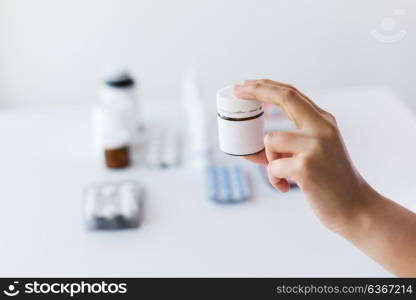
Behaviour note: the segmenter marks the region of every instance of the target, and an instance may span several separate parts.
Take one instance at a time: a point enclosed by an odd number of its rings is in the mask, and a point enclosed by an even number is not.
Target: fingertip
[[[239,84],[235,84],[233,87],[233,92],[235,97],[236,96],[238,98],[240,98],[240,94],[242,93],[242,88],[243,86]]]
[[[290,188],[289,185],[288,187],[282,188],[281,191],[282,193],[286,193],[289,192]]]
[[[283,193],[287,193],[290,189],[290,186],[287,180],[288,179],[281,179],[275,186],[279,191]]]
[[[254,98],[252,94],[251,92],[250,94],[250,86],[247,85],[235,84],[233,88],[233,92],[236,97],[239,98],[251,99]]]

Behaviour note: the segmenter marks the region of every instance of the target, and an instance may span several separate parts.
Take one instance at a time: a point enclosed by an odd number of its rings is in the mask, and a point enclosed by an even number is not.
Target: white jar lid
[[[233,86],[228,86],[221,89],[217,92],[217,110],[220,115],[224,117],[233,118],[246,118],[255,116],[263,112],[263,104],[259,101],[256,100],[242,99],[235,97],[233,91]]]

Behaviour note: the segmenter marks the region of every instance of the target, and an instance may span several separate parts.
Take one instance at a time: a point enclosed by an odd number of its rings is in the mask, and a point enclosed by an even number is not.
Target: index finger
[[[269,85],[274,85],[282,87],[287,87],[285,88],[293,89],[319,112],[326,112],[322,109],[315,103],[310,99],[303,93],[294,87],[288,84],[283,83],[275,81],[268,79],[259,79],[257,80],[245,80],[243,84],[244,85],[257,82],[262,83]]]
[[[281,108],[288,118],[294,122],[297,128],[301,128],[305,126],[314,126],[321,119],[319,113],[311,104],[298,94],[296,90],[283,86],[271,85],[255,81],[252,83],[241,85],[234,85],[234,92],[236,97],[256,100],[277,105]]]

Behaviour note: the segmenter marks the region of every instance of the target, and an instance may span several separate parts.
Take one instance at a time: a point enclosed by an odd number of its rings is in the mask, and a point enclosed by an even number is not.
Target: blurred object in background
[[[183,68],[191,63],[197,64],[205,97],[213,95],[221,85],[255,78],[271,78],[297,86],[308,96],[312,90],[356,86],[389,86],[416,109],[416,87],[413,83],[416,73],[414,56],[416,40],[416,0],[374,0],[360,1],[338,0],[281,0],[277,1],[267,0],[194,0],[122,0],[78,0],[66,1],[44,0],[31,1],[19,0],[0,0],[0,103],[7,106],[48,104],[91,103],[96,93],[96,78],[100,76],[101,66],[108,64],[123,64],[141,72],[141,94],[147,99],[168,99],[176,101],[180,94],[180,80]],[[388,37],[404,31],[408,34],[392,43],[386,43],[374,36],[373,31]],[[394,14],[399,9],[405,14]]]
[[[130,165],[130,153],[132,150],[128,133],[122,130],[117,130],[111,129],[110,131],[106,131],[103,137],[103,146],[104,152],[105,164],[108,168],[117,169],[126,167]]]
[[[209,199],[219,204],[234,204],[243,202],[249,199],[251,194],[249,188],[247,174],[241,170],[240,166],[234,165],[229,165],[231,166],[223,165],[224,166],[212,164],[208,169],[208,187]]]
[[[188,166],[200,168],[206,166],[206,157],[210,149],[210,139],[208,123],[208,113],[203,101],[200,88],[197,77],[197,72],[195,67],[189,67],[186,71],[182,79],[182,103],[187,125],[185,134],[187,143],[186,142],[187,147],[186,151],[187,155],[186,162]]]
[[[138,145],[139,139],[139,129],[138,94],[135,85],[135,81],[128,71],[121,69],[114,69],[107,73],[101,88],[98,103],[93,107],[92,116],[93,146],[99,162],[104,158],[107,167],[113,168],[126,167],[129,163],[129,158],[130,152],[135,151]]]
[[[111,106],[123,105],[129,108],[135,112],[135,125],[132,125],[132,135],[137,134],[137,130],[134,129],[135,126],[139,126],[142,122],[140,118],[139,87],[138,79],[131,74],[127,67],[118,67],[106,68],[103,83],[101,86],[100,95],[101,103]]]
[[[197,73],[195,68],[189,68],[186,72],[182,81],[182,102],[187,121],[186,132],[187,143],[183,144],[187,146],[186,152],[186,161],[187,165],[199,171],[206,172],[205,178],[208,191],[208,198],[213,201],[220,204],[231,204],[243,202],[250,198],[250,190],[247,182],[246,173],[236,164],[231,164],[230,161],[223,161],[224,157],[220,158],[221,154],[215,144],[212,135],[217,136],[216,126],[210,126],[207,124],[216,124],[214,117],[210,123],[211,116],[204,104],[197,77]]]
[[[87,188],[84,193],[84,215],[86,226],[90,229],[106,230],[121,229],[135,228],[139,226],[142,213],[141,209],[141,205],[143,193],[142,188],[138,182],[108,182],[99,184],[92,185]]]
[[[174,125],[170,126],[163,124],[163,126],[158,126],[152,123],[149,129],[149,125],[147,128],[145,152],[143,159],[146,166],[159,169],[175,167],[179,166],[183,157],[182,145],[180,135],[180,130],[176,129]]]

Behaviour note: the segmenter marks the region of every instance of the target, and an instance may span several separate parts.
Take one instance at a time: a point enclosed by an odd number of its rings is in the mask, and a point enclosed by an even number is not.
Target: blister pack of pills
[[[220,204],[233,204],[243,202],[247,200],[250,196],[249,185],[248,187],[247,179],[243,171],[237,166],[210,166],[208,169],[208,178],[209,184],[208,188],[209,192],[209,198],[213,201]]]
[[[180,137],[179,133],[176,129],[166,128],[161,129],[154,129],[150,132],[149,136],[147,152],[144,159],[145,163],[148,167],[155,168],[169,168],[177,166],[180,164]]]
[[[143,193],[141,185],[136,182],[129,181],[127,182],[114,182],[95,184],[87,187],[84,194],[84,217],[87,228],[94,230],[109,230],[135,228],[139,226],[142,212],[142,199]]]

